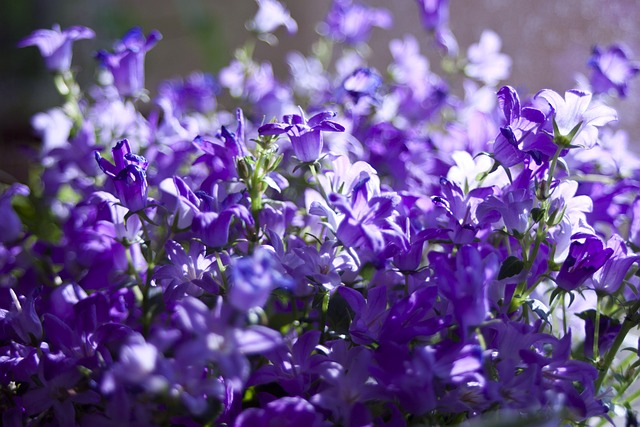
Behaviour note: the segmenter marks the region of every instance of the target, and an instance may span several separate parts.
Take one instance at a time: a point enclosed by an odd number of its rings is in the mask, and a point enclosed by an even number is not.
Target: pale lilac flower
[[[602,268],[595,272],[592,278],[593,287],[598,291],[604,292],[611,294],[617,291],[622,284],[625,277],[632,265],[640,259],[640,256],[632,253],[628,250],[622,238],[615,233],[607,242],[607,250],[613,250],[612,255],[605,263]]]
[[[29,36],[21,40],[18,44],[19,47],[32,46],[37,46],[45,60],[47,68],[51,71],[60,72],[65,72],[70,69],[72,56],[72,45],[74,41],[82,39],[90,39],[95,37],[94,31],[84,26],[74,26],[61,30],[60,26],[56,24],[52,30],[44,29],[38,30],[34,32]]]
[[[256,0],[259,7],[258,11],[253,20],[247,23],[247,28],[258,33],[263,40],[271,44],[278,41],[271,33],[281,26],[284,26],[289,34],[293,34],[297,32],[298,27],[296,22],[291,16],[288,10],[277,0]]]
[[[488,85],[493,86],[499,82],[509,77],[512,62],[509,56],[500,52],[502,45],[500,37],[494,32],[490,30],[485,30],[481,35],[479,42],[470,46],[467,53],[468,63],[465,68],[466,75],[483,82]]]
[[[535,98],[543,98],[550,104],[554,112],[554,126],[557,130],[554,134],[554,141],[563,145],[590,148],[594,146],[598,139],[598,128],[618,119],[616,110],[591,99],[593,94],[576,90],[566,91],[564,99],[555,91],[548,89],[544,89],[537,94]]]

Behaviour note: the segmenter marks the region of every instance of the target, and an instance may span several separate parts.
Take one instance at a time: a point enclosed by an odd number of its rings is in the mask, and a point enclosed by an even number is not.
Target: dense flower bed
[[[43,140],[32,185],[13,184],[0,195],[0,406],[3,426],[72,425],[384,426],[519,423],[523,425],[597,424],[615,418],[637,426],[632,404],[640,395],[633,385],[639,371],[637,327],[640,322],[637,265],[640,242],[639,160],[627,147],[626,132],[615,128],[617,112],[606,104],[625,95],[627,83],[640,69],[622,46],[595,48],[578,88],[561,94],[547,88],[530,95],[507,85],[510,65],[496,34],[486,30],[477,44],[462,52],[447,25],[447,1],[416,1],[426,32],[444,62],[438,76],[412,36],[390,41],[392,61],[385,73],[367,66],[369,33],[392,25],[390,13],[348,0],[335,0],[309,57],[297,51],[289,55],[290,76],[278,81],[269,63],[254,61],[250,44],[238,50],[233,61],[215,76],[203,73],[165,81],[152,96],[144,88],[144,57],[162,36],[135,28],[97,57],[100,67],[96,84],[82,91],[71,68],[71,43],[95,35],[86,27],[35,31],[20,44],[38,46],[66,103],[32,119]],[[294,33],[298,25],[277,0],[258,0],[260,10],[248,26],[259,40],[273,44],[277,27]],[[229,111],[217,103],[224,94],[236,103]]]

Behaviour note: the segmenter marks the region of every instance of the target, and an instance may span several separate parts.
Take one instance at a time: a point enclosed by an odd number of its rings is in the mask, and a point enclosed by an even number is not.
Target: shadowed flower
[[[37,30],[27,37],[23,39],[18,43],[18,47],[37,46],[39,49],[48,69],[57,72],[64,72],[70,70],[72,55],[72,45],[74,41],[82,39],[90,39],[95,37],[93,30],[83,26],[74,26],[61,30],[60,26],[56,24],[52,30],[45,29]]]
[[[101,64],[109,70],[113,77],[113,83],[121,96],[137,96],[144,88],[145,83],[144,68],[144,59],[146,54],[162,37],[160,33],[154,30],[145,38],[141,28],[135,27],[125,34],[123,38],[115,43],[113,53],[102,50],[98,52],[97,57]]]

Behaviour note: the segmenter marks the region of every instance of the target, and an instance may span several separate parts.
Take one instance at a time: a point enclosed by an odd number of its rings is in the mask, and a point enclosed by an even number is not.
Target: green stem
[[[322,306],[321,308],[319,328],[321,333],[321,342],[324,342],[326,338],[325,333],[328,308],[330,298],[330,294],[327,290],[323,295]]]
[[[601,297],[600,293],[597,293],[596,307],[595,318],[594,330],[593,353],[593,357],[596,362],[599,360],[599,344],[600,322],[601,314],[600,310],[601,302]]]
[[[607,375],[615,357],[623,343],[627,335],[638,323],[636,317],[637,313],[640,308],[640,302],[636,302],[630,311],[632,315],[626,317],[621,326],[621,328],[616,337],[612,346],[606,354],[599,376],[595,383],[595,388],[596,392],[600,389]]]

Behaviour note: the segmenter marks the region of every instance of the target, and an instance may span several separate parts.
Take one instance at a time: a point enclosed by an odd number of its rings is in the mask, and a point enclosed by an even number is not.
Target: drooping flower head
[[[113,77],[113,83],[121,96],[134,96],[140,93],[144,88],[145,81],[144,70],[144,59],[146,54],[162,37],[159,31],[154,30],[145,38],[141,28],[135,27],[128,31],[123,38],[115,43],[112,53],[102,50],[98,52],[97,57],[101,64],[109,70]]]
[[[640,63],[632,62],[625,47],[615,44],[605,49],[595,46],[591,57],[587,63],[592,69],[592,73],[590,77],[591,86],[594,93],[605,93],[614,88],[620,97],[625,97],[628,83],[630,79],[640,72]]]
[[[147,201],[148,187],[146,176],[146,171],[148,164],[145,158],[131,153],[131,149],[127,139],[123,139],[116,144],[112,151],[113,158],[116,165],[114,165],[102,157],[99,152],[95,151],[95,157],[98,164],[104,173],[112,179],[115,186],[116,194],[123,205],[133,211],[137,211],[143,209],[146,205]]]
[[[259,135],[277,135],[286,133],[290,140],[296,157],[302,162],[316,162],[320,157],[323,146],[323,140],[322,131],[337,132],[342,132],[346,129],[341,125],[329,119],[334,117],[336,114],[328,111],[319,113],[307,120],[304,115],[302,109],[300,109],[300,115],[284,115],[283,122],[277,123],[269,123],[262,126],[258,129]]]
[[[23,39],[18,43],[18,47],[37,46],[39,49],[48,69],[57,72],[64,72],[70,70],[72,55],[72,45],[74,41],[82,39],[90,39],[95,37],[94,31],[84,26],[74,26],[61,30],[60,26],[56,24],[52,30],[46,29],[37,30],[27,37]]]

